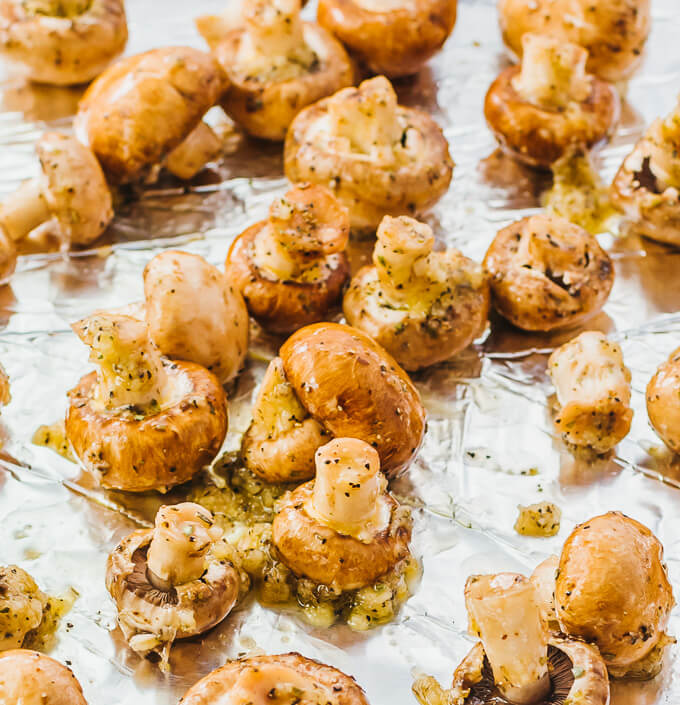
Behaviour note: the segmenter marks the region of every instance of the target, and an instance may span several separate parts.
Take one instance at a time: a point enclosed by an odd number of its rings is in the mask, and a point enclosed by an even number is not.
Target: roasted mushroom
[[[25,571],[16,565],[0,566],[0,651],[21,648],[27,634],[39,626],[43,618],[43,613],[47,604],[47,598],[30,575]]]
[[[149,335],[162,354],[174,360],[186,360],[208,368],[223,384],[235,377],[243,365],[248,345],[248,313],[242,296],[227,276],[200,256],[174,250],[160,253],[147,264],[144,271],[145,315],[149,328]]]
[[[165,47],[122,59],[109,68],[90,86],[81,100],[74,124],[78,138],[90,147],[98,158],[110,182],[118,184],[154,178],[163,164],[180,179],[190,178],[221,151],[221,141],[202,119],[207,110],[217,102],[227,86],[226,78],[218,63],[207,53],[187,47]]]
[[[269,140],[282,141],[290,124],[301,109],[354,83],[354,69],[345,49],[328,31],[318,25],[300,20],[300,0],[243,0],[243,25],[235,27],[222,38],[214,49],[215,55],[229,77],[230,85],[221,103],[225,111],[251,135]]]
[[[0,653],[0,702],[4,705],[87,705],[81,686],[69,668],[47,656],[33,651],[19,649]]]
[[[244,437],[242,449],[247,466],[258,475],[270,481],[300,481],[314,476],[314,451],[331,437],[349,437],[366,441],[378,451],[383,471],[391,478],[412,461],[421,444],[425,428],[425,413],[418,392],[407,375],[390,355],[365,334],[348,326],[331,323],[321,323],[303,328],[289,338],[280,350],[280,357],[271,362],[253,413],[253,422]]]
[[[554,421],[557,429],[567,443],[591,448],[598,453],[608,452],[625,437],[630,429],[633,413],[630,407],[631,390],[630,385],[631,375],[624,363],[621,348],[598,332],[588,331],[581,334],[553,352],[548,361],[548,370],[554,384],[560,409]]]
[[[349,218],[346,210],[325,187],[314,185],[301,185],[289,191],[271,204],[268,220],[252,225],[233,242],[226,261],[227,276],[244,295],[250,314],[267,329],[279,333],[290,333],[303,326],[323,320],[330,308],[339,302],[344,284],[349,276],[349,263],[344,252],[349,238]]]
[[[640,63],[642,52],[651,27],[650,0],[570,0],[499,0],[498,5],[500,24],[505,43],[518,56],[522,55],[522,40],[525,34],[530,32],[554,37],[563,42],[572,42],[580,45],[588,51],[588,71],[605,80],[618,81],[628,78]]]
[[[598,647],[611,675],[617,677],[651,678],[659,672],[665,647],[671,640],[665,634],[670,612],[675,602],[663,559],[663,547],[651,531],[640,523],[618,512],[609,512],[577,526],[564,544],[555,586],[555,599],[557,618],[564,633],[594,644]]]
[[[118,624],[131,648],[139,653],[160,652],[166,665],[170,647],[174,641],[203,633],[222,621],[235,605],[238,596],[240,580],[238,572],[232,564],[214,555],[213,547],[222,536],[222,531],[214,525],[212,514],[199,505],[188,502],[175,505],[161,507],[157,513],[153,529],[135,531],[123,540],[111,554],[107,562],[106,585],[118,608]]]
[[[650,422],[656,432],[667,446],[675,453],[680,453],[680,348],[674,350],[666,361],[661,364],[647,386],[646,393],[646,400],[647,410]]]
[[[364,692],[354,679],[335,668],[304,657],[296,652],[278,655],[261,655],[232,661],[204,677],[189,690],[181,700],[181,705],[213,705],[218,702],[233,705],[262,705],[296,703],[303,705],[368,705]]]
[[[332,33],[365,65],[373,72],[393,78],[414,74],[442,47],[454,28],[457,11],[457,0],[417,0],[413,3],[402,0],[382,0],[378,2],[361,0],[320,0],[318,7],[318,22]]]
[[[343,309],[348,322],[369,335],[386,349],[407,370],[415,370],[448,359],[468,345],[486,329],[490,297],[488,282],[481,266],[464,256],[457,250],[433,251],[434,237],[429,226],[405,216],[397,218],[385,216],[377,231],[377,243],[373,253],[373,266],[363,267],[354,277],[344,298]]]
[[[349,209],[351,226],[356,229],[375,230],[385,215],[417,215],[430,209],[448,189],[452,177],[453,163],[449,154],[447,141],[438,125],[424,112],[398,105],[393,87],[385,77],[377,77],[364,82],[357,88],[347,88],[301,111],[290,126],[285,143],[284,164],[287,177],[293,182],[311,182],[330,186],[337,197]]]
[[[89,82],[104,70],[107,65],[124,50],[128,36],[124,0],[22,0],[1,0],[0,5],[0,51],[7,59],[22,66],[27,79],[37,82],[58,85],[71,85]]]
[[[634,231],[651,239],[676,246],[680,245],[680,154],[678,150],[680,143],[680,104],[666,117],[654,121],[623,162],[616,175],[611,188],[611,199],[626,215]]]
[[[387,481],[380,471],[380,459],[377,451],[365,442],[352,438],[336,438],[317,450],[315,455],[316,479],[302,485],[282,499],[272,526],[272,539],[281,559],[296,575],[308,578],[319,584],[343,591],[355,590],[374,583],[410,554],[408,546],[411,535],[411,514],[386,492]]]
[[[63,249],[67,249],[72,245],[87,245],[94,241],[105,229],[113,217],[112,198],[101,168],[92,152],[75,139],[55,132],[47,132],[41,137],[36,147],[41,167],[41,175],[23,183],[17,191],[4,200],[0,209],[0,228],[6,236],[7,241],[12,243],[30,236],[39,239],[53,237],[57,239]]]
[[[0,407],[8,405],[11,401],[10,379],[7,373],[2,365],[0,363]]]
[[[548,168],[567,153],[575,145],[590,148],[605,139],[611,132],[619,117],[620,105],[618,94],[613,86],[585,73],[587,51],[576,44],[566,43],[558,39],[526,33],[523,38],[524,57],[520,67],[515,66],[505,69],[492,84],[486,95],[484,109],[486,120],[503,149],[522,162],[535,167]]]
[[[612,263],[608,255],[600,246],[596,238],[581,228],[558,216],[541,214],[525,218],[500,230],[487,251],[483,264],[489,274],[494,306],[499,313],[517,327],[529,331],[547,331],[577,325],[596,314],[606,302],[613,284],[614,272]]]
[[[82,465],[106,488],[138,492],[154,489],[163,492],[188,480],[217,455],[227,431],[227,400],[220,383],[212,373],[196,363],[164,360],[149,339],[146,323],[131,316],[102,312],[73,324],[74,331],[91,349],[90,360],[98,366],[98,370],[84,376],[69,394],[70,403],[65,422],[66,435]]]
[[[481,639],[454,671],[452,688],[445,693],[432,678],[420,678],[414,685],[414,692],[423,705],[432,705],[436,702],[477,705],[485,704],[542,705],[569,703],[584,705],[608,705],[610,692],[606,667],[596,648],[580,641],[549,636],[541,617],[536,591],[531,581],[521,574],[503,573],[494,575],[474,575],[466,583],[465,593],[471,631]],[[448,699],[435,700],[432,696],[442,694]]]

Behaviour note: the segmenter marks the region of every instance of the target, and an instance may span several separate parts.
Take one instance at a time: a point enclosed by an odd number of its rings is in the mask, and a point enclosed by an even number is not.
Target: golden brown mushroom
[[[630,429],[633,413],[630,407],[631,391],[630,387],[631,375],[624,363],[621,348],[598,332],[586,331],[553,352],[548,361],[548,370],[554,384],[560,409],[555,419],[556,428],[566,442],[579,446],[589,447],[598,453],[608,452],[624,438]]]
[[[414,74],[442,47],[454,28],[457,11],[457,0],[416,0],[412,2],[404,0],[320,0],[318,7],[318,22],[332,33],[364,64],[373,72],[393,78]]]
[[[25,571],[16,565],[0,566],[0,651],[21,648],[27,634],[39,626],[43,618],[43,613],[47,604],[47,598],[30,575]]]
[[[606,302],[613,284],[614,274],[612,262],[595,237],[583,229],[558,216],[541,214],[525,218],[500,230],[487,251],[483,264],[489,274],[494,305],[498,312],[518,328],[531,331],[547,331],[579,324],[598,312]]]
[[[654,121],[623,162],[616,175],[611,190],[612,200],[626,215],[634,231],[651,239],[674,245],[680,245],[680,155],[678,149],[680,142],[680,103],[667,117]]]
[[[122,59],[108,69],[90,86],[81,100],[75,122],[76,133],[82,142],[89,145],[99,160],[110,182],[118,184],[154,177],[163,164],[179,178],[190,178],[220,152],[221,141],[202,119],[207,110],[217,102],[226,88],[226,78],[218,63],[207,53],[187,47],[165,47]]]
[[[651,678],[660,670],[663,651],[669,640],[665,633],[670,612],[675,602],[663,560],[663,547],[651,531],[640,523],[618,512],[609,512],[577,526],[564,544],[555,586],[555,598],[557,617],[562,631],[569,635],[595,644],[599,649],[611,675],[617,677],[632,675],[637,678]]]
[[[505,44],[518,56],[522,55],[522,39],[526,33],[535,33],[554,37],[563,42],[572,42],[580,45],[588,51],[589,56],[587,70],[605,80],[618,81],[628,78],[640,63],[642,52],[651,27],[651,0],[571,0],[499,0],[498,5],[500,24]]]
[[[646,393],[647,410],[650,422],[656,432],[668,447],[676,453],[680,453],[680,405],[679,401],[680,389],[680,347],[672,352],[668,359],[661,364],[647,386]]]
[[[298,112],[307,106],[353,83],[355,70],[343,47],[327,30],[311,22],[303,22],[300,18],[300,0],[243,0],[243,24],[234,28],[219,41],[214,49],[215,55],[225,71],[231,84],[222,101],[222,105],[226,112],[249,133],[256,137],[282,142],[289,126]]]
[[[576,640],[550,637],[541,617],[539,601],[534,584],[522,574],[503,573],[494,575],[472,575],[466,583],[465,594],[471,632],[480,639],[454,672],[452,688],[446,692],[430,677],[420,678],[414,685],[414,692],[422,705],[433,705],[444,702],[459,705],[510,703],[514,705],[546,705],[568,703],[583,705],[608,705],[610,692],[606,667],[596,648]]]
[[[378,241],[373,253],[373,266],[365,266],[355,275],[343,300],[343,310],[349,323],[369,335],[387,350],[407,370],[415,370],[448,359],[472,343],[486,328],[490,297],[488,282],[481,266],[464,256],[457,250],[433,251],[434,237],[429,226],[405,216],[397,218],[385,216],[377,231]]]
[[[180,701],[182,705],[213,705],[219,701],[233,705],[262,705],[296,703],[303,705],[369,705],[364,693],[354,679],[335,668],[307,658],[297,653],[277,655],[263,655],[231,661],[206,676],[193,686]]]
[[[410,554],[408,546],[411,534],[411,514],[386,492],[387,480],[381,473],[378,452],[366,443],[352,438],[336,438],[318,449],[315,456],[316,478],[283,497],[272,526],[272,540],[282,560],[295,574],[342,591],[355,590],[374,583]]]
[[[214,459],[220,449],[227,430],[227,400],[220,383],[212,373],[196,363],[164,360],[149,339],[146,323],[131,316],[102,312],[73,324],[74,331],[91,349],[90,360],[98,365],[98,370],[84,376],[69,394],[70,403],[66,418],[66,435],[76,455],[86,470],[96,478],[103,487],[137,492],[155,489],[163,493],[173,486],[185,482]]]
[[[47,656],[33,651],[18,649],[0,654],[0,702],[4,705],[87,705],[80,684],[69,668]]]
[[[280,357],[272,361],[255,407],[253,421],[243,440],[243,453],[248,467],[263,478],[276,482],[307,479],[314,476],[314,451],[331,437],[350,437],[366,441],[378,451],[383,471],[390,477],[408,465],[420,447],[425,429],[425,413],[418,393],[408,376],[390,355],[364,333],[348,326],[331,323],[321,323],[303,328],[289,338],[280,350]]]
[[[349,238],[349,220],[347,212],[327,188],[316,185],[299,185],[271,204],[268,220],[252,225],[232,243],[226,262],[227,276],[244,295],[250,314],[267,329],[279,333],[290,333],[303,326],[323,320],[331,308],[339,302],[343,286],[349,276],[349,263],[344,252]]]
[[[375,229],[385,215],[418,215],[430,209],[448,189],[452,177],[453,165],[446,140],[439,126],[425,112],[397,105],[396,93],[388,80],[382,76],[365,81],[357,88],[347,88],[301,111],[291,125],[286,138],[284,160],[286,176],[293,182],[310,182],[330,186],[337,197],[349,210],[351,227],[358,229]]]
[[[188,502],[159,508],[153,529],[135,531],[123,540],[111,554],[107,562],[106,585],[118,608],[118,623],[129,646],[139,653],[160,652],[166,665],[170,648],[174,641],[203,633],[222,621],[235,605],[239,592],[240,578],[235,566],[213,554],[213,547],[222,536],[222,531],[214,525],[212,514],[202,506]]]
[[[85,83],[99,75],[111,61],[123,51],[128,37],[124,0],[22,0],[1,0],[0,5],[0,51],[8,60],[21,65],[27,78],[35,82],[58,85],[69,85]]]
[[[0,227],[8,241],[14,242],[22,240],[30,235],[39,239],[43,236],[56,238],[64,250],[73,245],[87,245],[94,241],[105,229],[113,217],[112,198],[101,168],[92,152],[74,138],[53,132],[47,132],[41,137],[36,147],[41,167],[41,175],[22,184],[17,191],[5,199],[0,207]]]
[[[610,134],[618,120],[620,109],[618,94],[613,86],[585,73],[587,53],[582,47],[552,38],[534,34],[525,34],[523,38],[524,58],[520,67],[514,66],[504,70],[493,83],[487,92],[484,108],[486,120],[503,149],[530,166],[548,168],[576,145],[590,148],[603,140]]]
[[[198,255],[172,250],[156,255],[144,269],[145,315],[149,328],[149,335],[162,354],[174,360],[185,360],[196,363],[208,369],[223,383],[233,379],[242,367],[248,347],[248,315],[245,303],[237,287],[222,272]]]

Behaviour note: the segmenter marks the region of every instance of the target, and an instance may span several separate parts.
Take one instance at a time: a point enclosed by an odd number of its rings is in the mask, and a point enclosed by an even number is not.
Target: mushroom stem
[[[513,86],[521,98],[534,105],[548,109],[564,109],[572,101],[581,102],[587,98],[591,90],[591,79],[586,73],[587,50],[577,45],[551,37],[528,33],[522,38],[523,56],[520,73],[513,81]]]
[[[179,178],[185,180],[193,178],[210,161],[214,159],[220,154],[222,147],[222,142],[218,136],[208,124],[201,120],[197,126],[185,139],[182,143],[167,156],[165,163],[166,169]]]
[[[378,499],[385,491],[386,481],[380,472],[380,460],[377,451],[365,442],[350,438],[339,438],[331,441],[317,450],[315,458],[316,468],[316,479],[309,509],[319,521],[333,528],[351,533],[369,523],[373,523],[379,510]]]
[[[201,506],[193,503],[186,502],[177,505],[161,507],[156,515],[155,526],[147,554],[148,578],[155,587],[164,590],[199,579],[205,571],[208,551],[221,532],[214,526],[212,514]]]
[[[39,225],[51,218],[51,213],[43,194],[43,187],[38,179],[32,179],[25,182],[3,202],[0,211],[0,224],[14,242],[24,238]]]
[[[648,155],[643,154],[642,157],[649,156],[649,166],[654,175],[659,181],[659,191],[663,191],[669,187],[680,188],[680,130],[680,102],[673,111],[663,119],[657,119],[650,126],[647,131],[644,142],[648,147]],[[642,160],[640,160],[639,169],[642,170]]]
[[[291,279],[298,275],[300,270],[300,263],[278,238],[270,223],[266,223],[256,235],[253,244],[253,261],[259,269],[268,272],[278,279],[283,281]]]
[[[143,413],[154,413],[159,411],[164,399],[167,386],[167,378],[160,354],[150,341],[146,322],[129,316],[101,311],[72,325],[73,329],[83,342],[91,348],[90,361],[98,365],[98,381],[93,398],[109,411],[127,407]]]
[[[547,656],[548,635],[541,618],[535,587],[528,578],[520,574],[503,573],[495,575],[485,575],[471,576],[467,581],[465,592],[471,631],[475,632],[481,640],[497,686],[507,700],[518,705],[528,705],[542,699],[550,690]]]

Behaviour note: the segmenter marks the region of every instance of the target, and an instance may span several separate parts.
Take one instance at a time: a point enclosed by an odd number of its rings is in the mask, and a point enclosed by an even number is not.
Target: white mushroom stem
[[[218,136],[206,122],[200,121],[198,125],[179,146],[174,149],[166,158],[165,165],[170,172],[179,178],[185,180],[193,178],[208,162],[216,158],[222,150],[222,142]]]
[[[131,407],[143,413],[158,411],[162,405],[168,385],[167,378],[160,354],[150,341],[146,322],[126,315],[105,312],[101,312],[75,323],[72,327],[81,340],[91,348],[90,360],[98,365],[98,377],[93,399],[109,410]]]
[[[581,102],[589,96],[591,89],[591,77],[586,74],[587,51],[578,45],[551,37],[529,33],[522,36],[523,56],[520,74],[513,80],[513,86],[519,95],[528,102],[547,109],[565,109],[572,101]]]
[[[253,415],[254,422],[262,429],[261,435],[275,438],[293,429],[308,417],[308,413],[302,405],[285,376],[281,359],[276,357],[268,367],[260,389]]]
[[[663,119],[658,119],[653,122],[648,129],[643,142],[647,149],[633,152],[631,157],[638,152],[638,160],[637,169],[642,169],[642,159],[648,156],[650,169],[659,182],[659,190],[662,191],[669,187],[680,188],[680,102],[673,111]]]
[[[530,577],[530,580],[534,586],[541,616],[544,623],[547,626],[556,621],[555,602],[555,588],[556,580],[559,564],[559,557],[552,555],[539,564],[534,570]]]
[[[466,604],[470,621],[470,629],[479,636],[492,669],[496,685],[507,700],[518,705],[529,705],[540,700],[551,690],[547,664],[548,633],[540,617],[538,600],[534,586],[528,578],[520,574],[502,573],[501,574],[472,576],[468,579],[465,590]]]
[[[147,556],[148,575],[150,582],[160,589],[167,589],[199,579],[203,574],[206,568],[207,555],[212,545],[221,536],[221,531],[214,526],[212,514],[202,506],[192,503],[187,502],[176,505],[161,507],[156,516],[154,529]]]
[[[389,80],[382,75],[360,83],[358,88],[343,89],[334,95],[328,102],[328,110],[330,121],[330,131],[334,136],[347,139],[352,149],[371,155],[378,154],[383,156],[392,152],[395,144],[402,138],[403,128],[398,119],[398,104],[396,94]]]
[[[43,194],[43,187],[40,179],[33,179],[23,183],[14,193],[7,197],[0,207],[0,224],[10,238],[14,241],[21,240],[37,227],[50,219],[52,215]]]
[[[299,274],[301,263],[281,241],[271,224],[267,222],[257,234],[253,243],[253,260],[258,268],[268,272],[278,279],[283,280],[291,279]]]
[[[377,451],[365,442],[350,438],[336,438],[318,449],[315,456],[316,476],[313,494],[308,510],[322,523],[345,533],[354,534],[363,527],[381,522],[379,500],[386,490],[386,480],[380,471],[380,460]]]

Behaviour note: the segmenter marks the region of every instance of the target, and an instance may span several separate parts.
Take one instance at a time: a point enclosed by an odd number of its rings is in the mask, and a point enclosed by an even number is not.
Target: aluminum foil
[[[600,236],[616,263],[616,284],[604,310],[590,325],[620,341],[633,376],[634,425],[612,459],[591,464],[573,459],[553,432],[548,399],[551,389],[545,371],[548,352],[568,337],[522,334],[494,318],[488,337],[453,360],[415,376],[430,417],[426,439],[416,462],[392,489],[415,505],[414,552],[424,565],[420,586],[392,624],[359,634],[342,625],[326,630],[312,629],[289,612],[266,609],[249,599],[209,635],[175,645],[168,677],[129,650],[115,626],[115,610],[103,585],[106,555],[126,533],[150,521],[162,498],[100,491],[72,463],[30,441],[36,428],[64,416],[67,391],[89,367],[87,351],[71,332],[68,324],[95,309],[123,305],[142,298],[142,267],[161,248],[182,247],[221,265],[233,236],[263,216],[270,200],[284,190],[280,148],[251,142],[235,133],[229,141],[229,155],[186,187],[171,179],[143,189],[119,205],[117,218],[98,248],[65,256],[54,253],[23,256],[11,285],[0,290],[0,358],[12,379],[12,403],[2,411],[0,430],[5,445],[0,458],[0,562],[20,563],[52,595],[73,586],[80,596],[61,623],[53,656],[73,666],[91,705],[171,705],[197,680],[230,657],[260,651],[273,653],[294,650],[334,665],[355,676],[374,705],[415,703],[410,689],[414,672],[428,672],[448,683],[453,668],[470,648],[463,598],[464,581],[471,572],[529,571],[548,554],[557,553],[574,524],[607,510],[621,510],[648,525],[664,543],[671,579],[680,587],[680,462],[667,454],[647,422],[643,390],[656,367],[680,341],[680,253],[646,241]],[[452,188],[428,218],[441,241],[479,260],[498,228],[537,209],[545,180],[499,155],[481,114],[485,90],[506,62],[492,0],[460,0],[458,24],[444,51],[418,76],[397,84],[403,102],[428,109],[443,127],[456,163]],[[673,107],[680,85],[680,11],[677,0],[653,0],[654,24],[643,67],[628,84],[622,122],[615,138],[596,157],[603,178],[608,181],[647,123]],[[0,197],[38,169],[33,144],[44,129],[69,130],[79,91],[30,87],[7,75],[0,90]],[[127,0],[131,34],[128,54],[174,42],[202,46],[192,22],[194,14],[219,12],[223,1]],[[256,337],[246,371],[230,393],[230,429],[226,447],[236,448],[248,423],[253,394],[266,363],[280,341]],[[613,705],[679,702],[680,674],[676,648],[670,648],[664,670],[653,682],[613,685]],[[520,537],[513,529],[518,505],[550,500],[562,508],[562,527],[553,539]],[[358,266],[370,253],[371,243],[352,244],[353,265]],[[669,630],[680,636],[680,610],[675,609]]]

